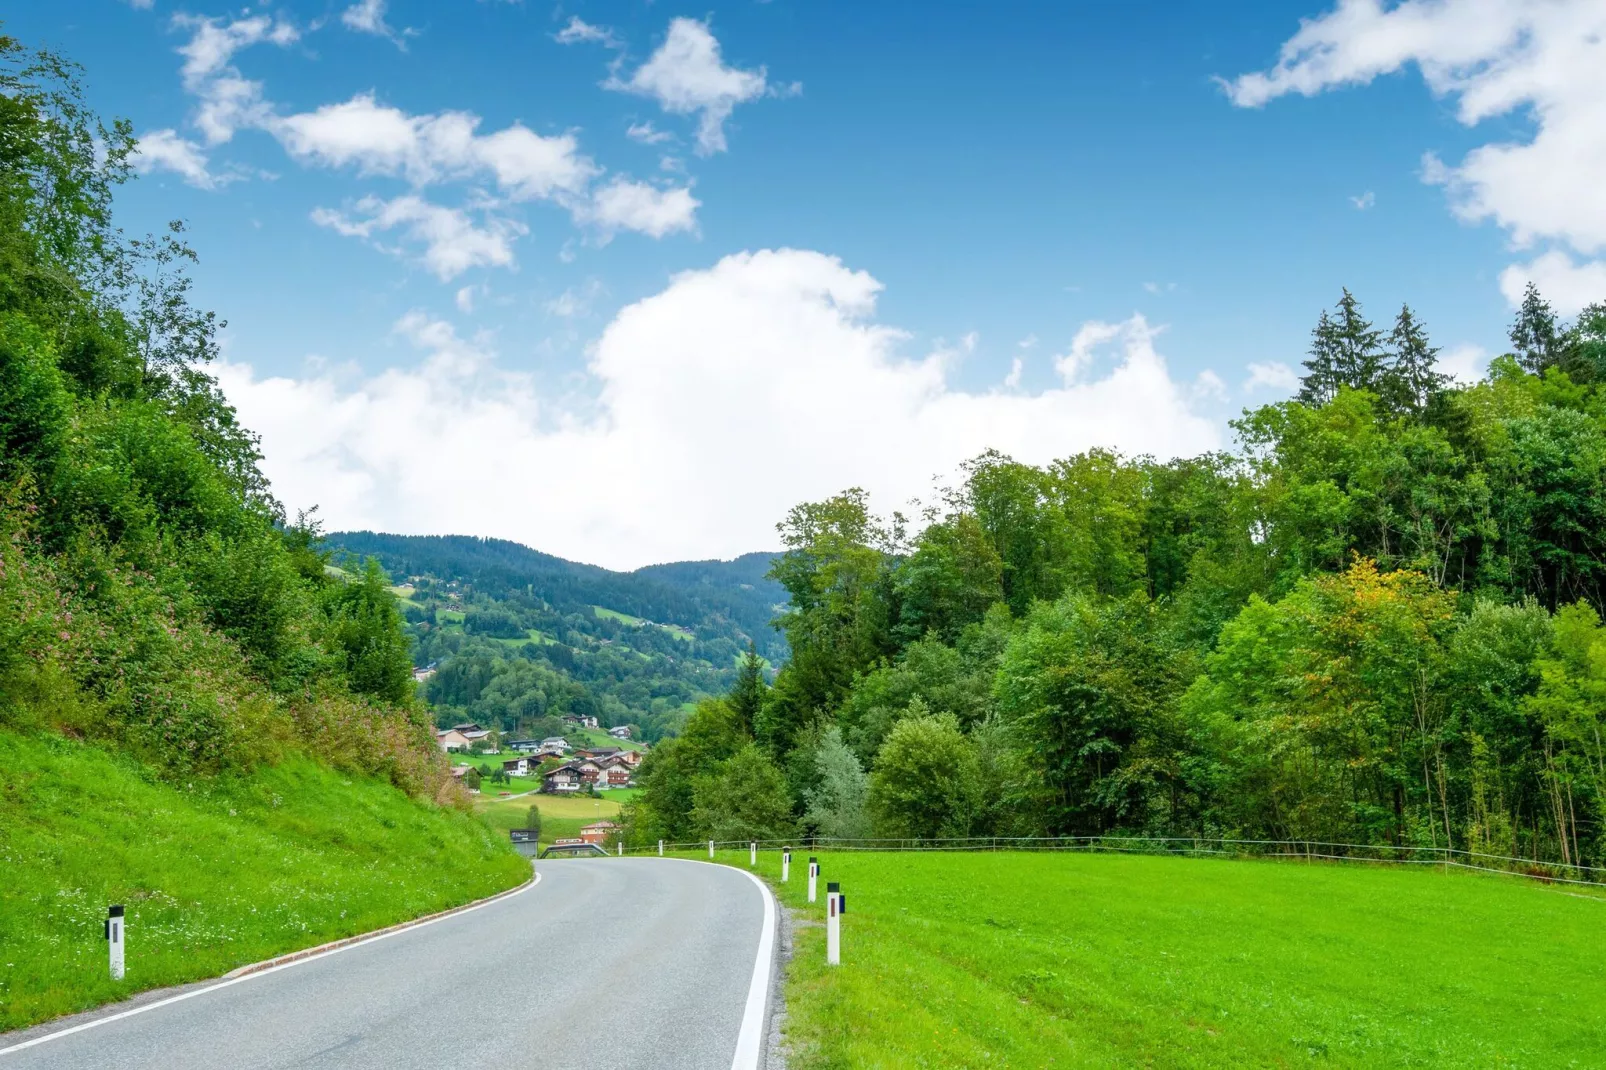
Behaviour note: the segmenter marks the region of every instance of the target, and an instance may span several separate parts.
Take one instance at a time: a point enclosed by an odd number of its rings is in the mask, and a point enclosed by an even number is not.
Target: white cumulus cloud
[[[695,214],[700,202],[685,188],[662,188],[623,178],[616,178],[593,192],[590,202],[577,210],[577,219],[597,226],[606,236],[622,229],[633,230],[655,238],[695,228]]]
[[[230,21],[179,14],[172,19],[173,28],[192,30],[191,38],[177,50],[184,58],[180,76],[185,89],[198,99],[193,121],[210,145],[229,141],[238,128],[260,124],[272,111],[263,96],[261,83],[244,77],[230,62],[237,51],[264,42],[286,47],[299,40],[299,31],[292,23],[264,15],[244,17]]]
[[[1306,21],[1282,47],[1276,66],[1223,83],[1232,101],[1256,108],[1286,94],[1314,95],[1334,87],[1365,84],[1414,63],[1435,95],[1455,99],[1457,118],[1468,127],[1507,116],[1523,119],[1533,133],[1511,135],[1509,123],[1454,165],[1430,154],[1424,159],[1423,180],[1446,186],[1454,212],[1465,221],[1491,220],[1507,230],[1520,248],[1553,241],[1589,257],[1606,250],[1606,63],[1606,4],[1598,0],[1407,0],[1387,5],[1380,0],[1341,0],[1329,13]]]
[[[736,105],[759,98],[769,90],[766,70],[762,67],[750,71],[725,65],[719,43],[705,22],[683,17],[672,20],[663,44],[627,79],[611,78],[607,87],[653,97],[665,111],[675,114],[699,116],[697,143],[699,153],[707,155],[727,149],[724,125]]]
[[[259,377],[246,365],[224,364],[219,378],[245,423],[262,434],[266,472],[289,507],[320,504],[331,525],[406,532],[455,531],[511,538],[569,557],[620,567],[691,557],[724,556],[775,545],[774,524],[794,503],[862,484],[888,509],[900,506],[988,446],[1037,463],[1097,445],[1169,457],[1219,447],[1218,424],[1196,411],[1194,394],[1217,383],[1179,384],[1153,346],[1155,331],[1138,315],[1121,324],[1089,325],[1077,334],[1075,374],[1040,392],[968,392],[948,382],[949,356],[905,357],[906,334],[874,320],[879,282],[819,252],[776,250],[727,256],[711,268],[679,274],[664,291],[622,309],[588,350],[592,396],[576,402],[544,396],[530,376],[504,369],[485,338],[464,339],[443,322],[410,315],[396,330],[427,354],[420,364],[355,381],[316,371],[302,378]]]
[[[555,40],[561,44],[596,43],[609,48],[623,48],[623,43],[610,28],[589,24],[576,16],[572,16],[564,28],[554,35]]]
[[[1243,391],[1250,392],[1265,389],[1290,392],[1297,390],[1300,381],[1297,373],[1288,365],[1282,362],[1250,362],[1247,367],[1249,375],[1243,384]]]
[[[138,138],[137,153],[133,159],[133,166],[141,173],[168,171],[178,174],[189,185],[202,189],[215,189],[220,180],[208,171],[208,159],[201,146],[168,128],[147,132]]]
[[[464,211],[430,203],[416,195],[403,195],[387,201],[373,196],[363,198],[354,205],[355,215],[325,208],[314,209],[311,220],[346,236],[372,240],[379,248],[397,255],[406,255],[406,246],[390,246],[378,240],[378,236],[398,230],[409,245],[423,247],[416,259],[443,281],[448,281],[476,266],[508,266],[514,261],[512,242],[526,231],[521,223],[503,218],[488,218],[484,226],[477,226]]]

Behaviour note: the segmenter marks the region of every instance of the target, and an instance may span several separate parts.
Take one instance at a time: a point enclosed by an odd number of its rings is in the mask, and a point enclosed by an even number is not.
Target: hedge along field
[[[455,906],[517,885],[530,877],[529,862],[513,853],[505,839],[465,812],[412,799],[384,781],[336,772],[305,758],[292,758],[246,775],[172,783],[94,747],[55,735],[0,732],[0,1033],[152,988],[214,977],[237,966]],[[101,925],[110,902],[127,907],[127,975],[123,982],[110,981]]]
[[[1606,898],[1517,879],[1382,866],[1097,855],[989,853],[821,853],[820,903],[805,903],[807,852],[794,851],[791,881],[779,884],[779,852],[765,851],[758,868],[800,920],[786,990],[791,1067],[1291,1066],[1315,1061],[1344,1066],[1597,1066],[1606,1047],[1606,956],[1600,953],[1600,933],[1606,930]],[[840,881],[847,898],[841,967],[824,966],[823,900],[826,881]],[[748,852],[721,852],[721,860],[746,869]]]

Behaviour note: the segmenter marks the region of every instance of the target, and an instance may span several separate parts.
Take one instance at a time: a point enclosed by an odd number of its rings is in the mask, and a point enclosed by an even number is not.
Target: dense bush
[[[357,578],[331,578],[311,521],[288,523],[258,470],[256,444],[206,373],[221,322],[191,306],[185,265],[195,261],[176,223],[160,236],[128,241],[111,222],[112,192],[127,176],[133,140],[126,124],[101,125],[82,107],[72,65],[0,37],[0,724],[61,731],[114,743],[162,770],[190,775],[274,761],[295,748],[343,768],[386,776],[412,793],[449,798],[455,792],[413,690],[406,634],[384,575],[373,563]]]

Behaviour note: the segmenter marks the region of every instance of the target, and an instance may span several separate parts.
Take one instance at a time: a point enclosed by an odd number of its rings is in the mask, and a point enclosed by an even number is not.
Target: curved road
[[[0,1039],[0,1070],[66,1070],[70,1068],[340,1068],[547,1067],[569,1070],[650,1068],[744,1070],[761,1065],[772,960],[774,909],[767,890],[741,870],[666,858],[543,860],[535,887],[480,908],[222,985],[189,990],[183,998],[61,1036],[63,1030],[109,1017],[105,1010]],[[38,1036],[48,1039],[19,1050],[4,1050]]]

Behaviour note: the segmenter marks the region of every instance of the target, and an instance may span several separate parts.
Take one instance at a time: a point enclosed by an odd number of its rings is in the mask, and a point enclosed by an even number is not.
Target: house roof
[[[583,826],[580,831],[583,833],[589,831],[605,831],[619,828],[619,825],[608,820],[603,820]]]

